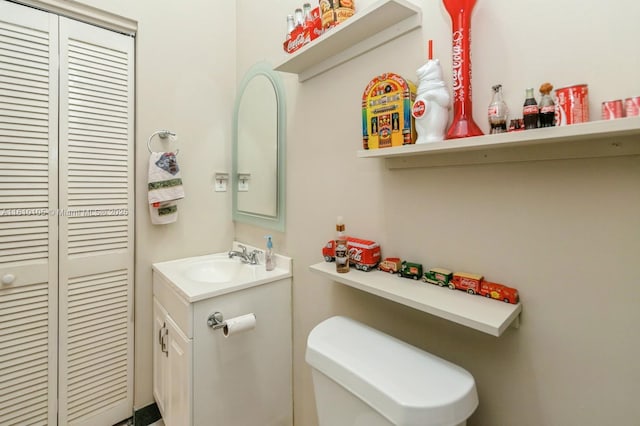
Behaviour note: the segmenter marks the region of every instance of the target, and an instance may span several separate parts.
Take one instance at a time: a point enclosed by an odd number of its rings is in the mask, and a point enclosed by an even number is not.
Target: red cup
[[[624,117],[623,111],[623,107],[622,100],[614,100],[602,102],[602,114],[601,118],[604,120],[608,120],[620,118]]]
[[[628,117],[640,116],[640,96],[635,96],[637,97],[633,97],[625,99],[625,116]]]

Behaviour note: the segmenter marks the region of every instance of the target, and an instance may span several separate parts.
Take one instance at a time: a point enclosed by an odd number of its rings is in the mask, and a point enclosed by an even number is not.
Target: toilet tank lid
[[[478,398],[474,379],[469,372],[458,366],[377,330],[346,317],[336,316],[321,322],[310,333],[307,341],[306,360],[312,367],[321,372],[358,397],[396,425],[455,425],[467,419],[478,406]]]

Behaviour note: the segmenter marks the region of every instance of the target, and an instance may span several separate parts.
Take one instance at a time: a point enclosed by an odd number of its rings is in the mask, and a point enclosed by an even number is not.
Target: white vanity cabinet
[[[166,425],[191,425],[191,372],[192,339],[187,338],[161,304],[154,296],[154,306],[153,310],[154,322],[154,334],[156,338],[153,351],[154,374],[153,381],[153,393]]]
[[[153,343],[153,394],[166,426],[215,426],[242,425],[289,426],[293,424],[292,401],[291,290],[290,267],[285,273],[276,271],[269,279],[241,285],[228,285],[210,284],[202,287],[204,291],[191,291],[187,285],[180,283],[177,275],[172,275],[171,269],[176,265],[167,262],[153,265]],[[225,337],[222,329],[213,330],[207,323],[208,316],[216,312],[221,312],[225,320],[251,313],[256,316],[256,328]]]

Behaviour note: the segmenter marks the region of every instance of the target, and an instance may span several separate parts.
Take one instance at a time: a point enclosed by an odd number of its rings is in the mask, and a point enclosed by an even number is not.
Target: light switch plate
[[[216,172],[215,175],[215,182],[214,184],[215,192],[226,192],[227,190],[227,184],[229,177],[228,173],[222,172]]]
[[[251,173],[240,172],[242,173],[238,173],[238,192],[248,192],[249,190],[249,182],[251,178]]]

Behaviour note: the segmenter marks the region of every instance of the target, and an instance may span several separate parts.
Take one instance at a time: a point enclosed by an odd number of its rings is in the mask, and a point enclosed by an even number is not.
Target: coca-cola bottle
[[[303,14],[305,22],[305,23],[312,20],[311,11],[312,10],[311,5],[310,3],[304,3],[303,6]]]
[[[493,94],[492,99],[488,109],[488,117],[490,128],[490,134],[502,133],[507,131],[507,124],[508,108],[502,97],[502,88],[501,84],[492,86]]]
[[[554,86],[547,82],[542,84],[539,89],[541,96],[539,104],[539,115],[540,127],[551,127],[555,125],[555,104],[553,99],[550,93]]]
[[[288,16],[287,14],[287,31],[286,40],[289,40],[291,37],[291,35],[295,27],[295,23],[293,14],[289,14]]]
[[[534,88],[527,88],[526,91],[526,98],[523,107],[523,118],[525,130],[532,129],[536,129],[538,126],[539,113],[538,106],[533,93]]]
[[[304,14],[302,8],[296,8],[294,14],[294,19],[296,28],[298,27],[302,28],[304,25],[305,20],[304,18]]]

